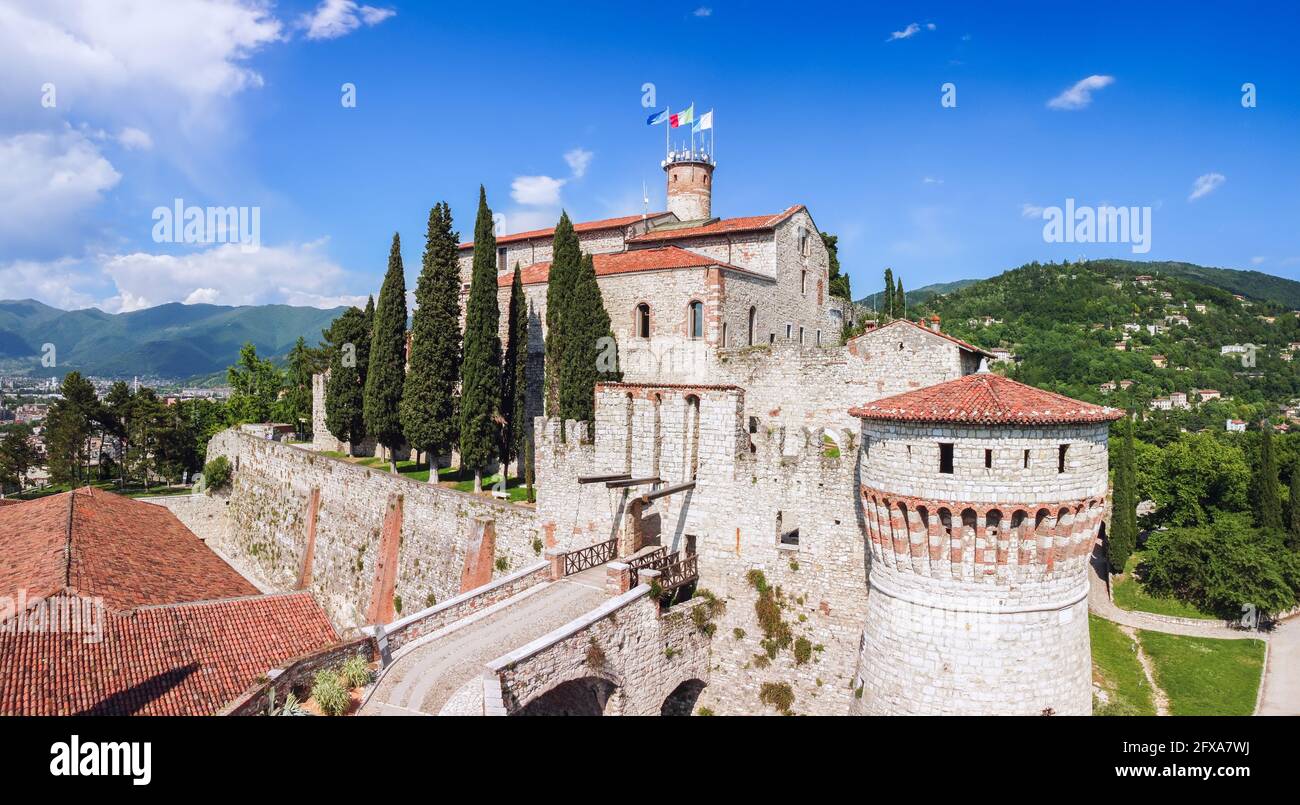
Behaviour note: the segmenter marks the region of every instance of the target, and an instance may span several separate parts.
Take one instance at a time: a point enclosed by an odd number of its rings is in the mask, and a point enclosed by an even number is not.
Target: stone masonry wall
[[[339,627],[354,627],[374,620],[366,614],[374,606],[384,622],[458,595],[471,570],[497,578],[539,561],[541,544],[535,546],[536,520],[534,510],[396,476],[228,430],[216,435],[208,447],[208,456],[226,455],[234,471],[223,518],[211,519],[198,534],[216,542],[216,548],[252,566],[279,590],[297,589],[303,579]],[[375,589],[392,590],[392,600],[374,601]],[[316,497],[314,530],[311,525],[312,497]],[[384,545],[391,545],[392,555],[381,555]],[[303,561],[310,552],[310,567]]]

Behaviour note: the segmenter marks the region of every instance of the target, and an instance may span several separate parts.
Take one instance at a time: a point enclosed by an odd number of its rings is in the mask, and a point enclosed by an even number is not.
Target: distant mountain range
[[[261,356],[275,359],[285,356],[300,335],[313,347],[320,341],[321,331],[346,308],[323,309],[277,305],[230,307],[204,304],[188,305],[171,303],[129,313],[111,314],[95,309],[63,311],[30,299],[0,301],[0,370],[37,376],[60,376],[71,370],[102,377],[154,376],[180,379],[217,374],[236,361],[242,344],[252,342]],[[42,367],[40,363],[44,343],[56,346],[57,368]]]

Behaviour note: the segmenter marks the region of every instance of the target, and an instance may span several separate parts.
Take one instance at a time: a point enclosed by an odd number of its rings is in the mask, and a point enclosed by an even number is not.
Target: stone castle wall
[[[750,434],[743,417],[744,393],[737,388],[612,384],[599,387],[595,444],[582,444],[581,437],[559,442],[559,422],[538,419],[536,426],[539,481],[538,516],[546,541],[567,549],[619,536],[624,554],[642,544],[660,544],[671,552],[693,544],[699,556],[700,585],[726,601],[726,611],[716,620],[711,677],[699,703],[721,713],[760,713],[759,691],[764,682],[792,685],[796,713],[841,714],[848,712],[867,592],[863,526],[856,505],[855,435],[846,431],[834,435],[841,447],[826,442],[822,430],[786,430],[765,420]],[[781,615],[795,638],[806,640],[811,654],[800,663],[791,644],[768,659],[755,607],[759,595],[748,577],[756,569],[773,589],[780,587]],[[577,476],[626,473],[636,477],[658,476],[668,485],[696,478],[695,490],[659,499],[637,513],[634,499],[651,488],[607,489],[603,483],[577,484]],[[798,545],[782,544],[779,532],[799,531]]]
[[[310,588],[338,626],[346,628],[377,621],[385,622],[455,596],[462,591],[539,561],[541,545],[535,545],[536,515],[532,509],[459,492],[326,457],[296,447],[256,439],[230,430],[217,434],[209,444],[208,456],[226,455],[233,469],[232,486],[226,497],[224,517],[196,523],[199,535],[213,541],[223,554],[239,557],[279,590]]]

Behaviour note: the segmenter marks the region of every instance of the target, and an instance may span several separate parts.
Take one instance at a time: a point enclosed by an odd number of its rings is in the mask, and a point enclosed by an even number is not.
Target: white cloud
[[[927,184],[933,184],[940,185],[944,183],[944,179],[928,176],[922,178],[922,183]]]
[[[362,26],[374,26],[395,15],[396,11],[390,8],[382,8],[359,4],[353,0],[324,0],[311,12],[304,14],[299,18],[298,25],[306,31],[306,38],[314,40],[331,39],[344,36]]]
[[[556,206],[560,204],[560,191],[567,180],[554,178],[549,176],[519,176],[512,181],[511,197],[516,203],[533,206]]]
[[[714,11],[709,7],[702,6],[695,9],[692,16],[699,17],[710,17]]]
[[[1253,256],[1250,261],[1253,265],[1260,265],[1267,261],[1268,258],[1264,256]]]
[[[183,300],[183,304],[214,304],[218,302],[220,298],[220,291],[213,288],[197,288]]]
[[[78,224],[77,216],[100,201],[102,194],[116,185],[122,176],[100,152],[96,144],[79,131],[69,128],[60,133],[28,132],[0,139],[0,238],[9,242],[5,246],[28,242],[42,233],[48,234]]]
[[[593,152],[577,147],[565,153],[564,158],[568,164],[575,178],[579,178],[583,177],[594,156]]]
[[[911,38],[912,37],[923,30],[934,31],[938,27],[933,23],[925,23],[924,25],[913,22],[900,31],[892,32],[886,42]]]
[[[1214,191],[1226,181],[1226,177],[1222,174],[1215,172],[1200,175],[1195,181],[1192,191],[1188,198],[1189,202],[1194,201],[1207,195]]]
[[[1024,218],[1041,218],[1044,208],[1041,206],[1028,203],[1021,204],[1021,216]]]
[[[151,136],[146,132],[137,128],[127,127],[120,131],[117,140],[120,145],[129,150],[151,150],[153,146],[153,142]]]
[[[1092,93],[1112,84],[1115,80],[1113,76],[1105,75],[1092,75],[1077,82],[1072,86],[1047,102],[1047,106],[1052,109],[1065,110],[1071,110],[1085,108],[1092,102]]]
[[[502,229],[502,234],[511,234],[549,228],[555,226],[560,216],[560,211],[557,206],[544,209],[510,209],[504,215],[504,225]]]
[[[31,298],[62,309],[80,309],[94,306],[96,299],[85,272],[83,262],[72,257],[49,261],[16,261],[5,264],[0,263],[0,299]]]

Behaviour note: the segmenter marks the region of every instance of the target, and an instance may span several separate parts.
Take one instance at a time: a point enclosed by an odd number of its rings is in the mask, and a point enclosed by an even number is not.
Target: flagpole
[[[667,162],[669,157],[670,147],[671,112],[671,108],[670,105],[667,109],[667,116],[664,121],[665,125],[665,162]]]

